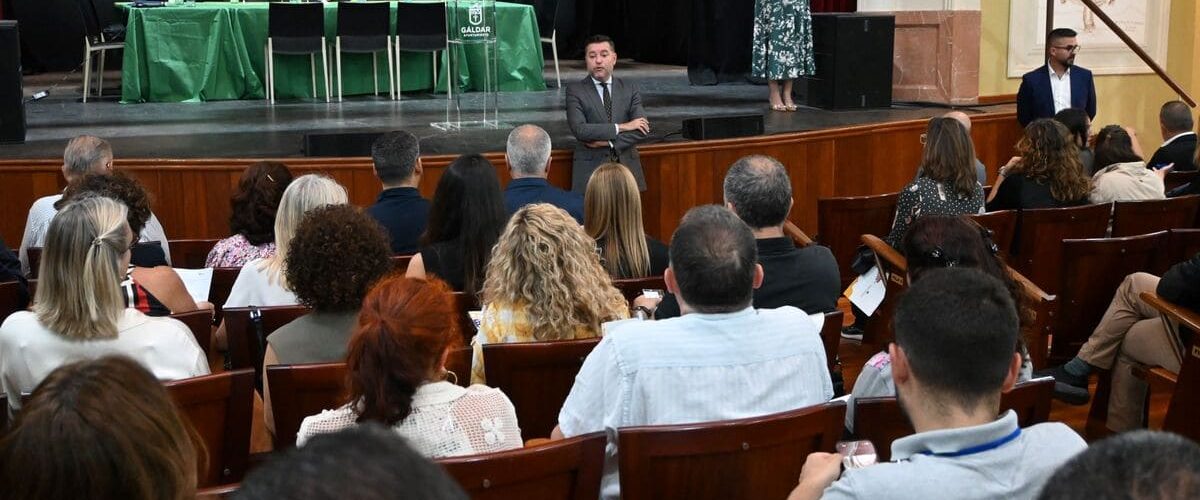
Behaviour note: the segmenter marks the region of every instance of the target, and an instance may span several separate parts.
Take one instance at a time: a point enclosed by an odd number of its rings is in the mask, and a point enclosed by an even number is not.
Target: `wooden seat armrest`
[[[1191,310],[1172,303],[1153,292],[1143,292],[1141,295],[1142,300],[1168,318],[1193,331],[1200,331],[1200,313]]]
[[[1178,374],[1170,371],[1160,366],[1151,366],[1140,364],[1135,364],[1132,368],[1132,372],[1133,376],[1146,382],[1150,387],[1151,392],[1163,392],[1168,393],[1172,392],[1178,378]]]
[[[1014,280],[1021,286],[1026,296],[1036,301],[1046,303],[1052,302],[1056,299],[1055,295],[1048,294],[1037,285],[1013,268],[1006,266],[1010,276]]]
[[[907,273],[907,259],[896,250],[881,239],[876,236],[869,234],[865,234],[861,236],[861,240],[867,247],[873,251],[883,264],[887,265],[897,272]]]
[[[785,235],[792,239],[795,244],[800,247],[806,247],[815,243],[814,240],[810,237],[791,221],[785,221],[783,228]]]

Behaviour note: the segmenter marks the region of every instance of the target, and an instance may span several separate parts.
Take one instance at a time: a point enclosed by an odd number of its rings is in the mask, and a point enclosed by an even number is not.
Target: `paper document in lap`
[[[179,276],[183,282],[188,292],[196,302],[207,301],[209,296],[209,292],[213,274],[213,268],[191,269],[174,268],[174,270]]]
[[[868,316],[872,315],[882,302],[885,296],[886,284],[878,266],[873,267],[855,279],[845,291],[843,295]]]

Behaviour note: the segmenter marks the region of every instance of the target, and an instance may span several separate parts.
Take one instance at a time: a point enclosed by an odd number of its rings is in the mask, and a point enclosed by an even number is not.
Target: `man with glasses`
[[[1060,28],[1050,31],[1047,40],[1047,64],[1023,75],[1017,98],[1017,117],[1022,127],[1039,118],[1050,118],[1063,109],[1076,108],[1085,110],[1090,118],[1095,118],[1097,100],[1093,77],[1091,71],[1074,65],[1074,59],[1080,48],[1075,31],[1067,28]]]

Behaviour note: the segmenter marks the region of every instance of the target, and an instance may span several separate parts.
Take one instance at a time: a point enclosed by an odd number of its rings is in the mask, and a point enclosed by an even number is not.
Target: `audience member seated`
[[[297,178],[286,188],[279,204],[274,223],[276,252],[269,257],[250,260],[242,267],[223,306],[225,308],[256,306],[262,307],[295,305],[300,302],[286,280],[286,258],[293,235],[306,213],[313,209],[326,205],[338,205],[348,203],[346,190],[333,179],[317,174],[308,174]],[[226,347],[225,327],[223,322],[213,335],[219,349]]]
[[[506,149],[506,158],[511,179],[504,191],[504,200],[509,216],[525,205],[536,203],[547,203],[558,207],[566,211],[580,224],[584,224],[584,198],[578,194],[566,191],[551,185],[547,179],[552,147],[550,137],[546,131],[537,125],[527,124],[515,128],[509,133]]]
[[[73,138],[68,144],[64,152],[63,177],[70,183],[88,173],[107,174],[113,172],[113,156],[112,149],[108,142],[97,137],[84,135]],[[44,247],[48,225],[57,211],[56,204],[62,197],[62,193],[40,198],[31,206],[26,223],[24,234],[19,251],[23,274],[30,274],[28,248]],[[170,255],[167,237],[158,219],[151,213],[144,229],[140,234],[141,242],[158,242],[169,265]]]
[[[430,202],[422,197],[418,190],[423,171],[420,159],[419,138],[406,131],[395,131],[383,135],[373,143],[371,151],[375,174],[384,186],[374,205],[367,209],[367,213],[382,225],[390,237],[392,254],[407,255],[417,252],[419,238],[426,230],[430,209]]]
[[[1196,171],[1195,157],[1197,153],[1197,134],[1193,130],[1193,120],[1190,108],[1183,102],[1176,100],[1164,103],[1160,110],[1159,118],[1161,135],[1165,142],[1157,149],[1147,164],[1149,168],[1158,169],[1173,165],[1173,171]]]
[[[1091,120],[1086,111],[1079,108],[1066,108],[1055,114],[1053,119],[1064,125],[1070,133],[1071,140],[1079,150],[1079,159],[1085,176],[1091,177],[1096,170],[1094,153],[1089,147],[1091,136],[1090,132]]]
[[[117,201],[99,197],[80,200],[65,207],[52,219],[47,233],[34,309],[11,314],[0,326],[0,386],[8,396],[9,407],[20,408],[20,395],[30,391],[55,368],[67,363],[116,353],[129,355],[152,371],[159,380],[173,380],[208,374],[208,363],[191,332],[182,322],[169,318],[150,318],[135,309],[126,308],[121,296],[120,285],[128,264],[130,243],[135,240],[126,220],[126,208]]]
[[[1165,167],[1153,170],[1147,169],[1142,157],[1137,139],[1132,130],[1118,125],[1109,125],[1100,130],[1096,140],[1096,164],[1099,168],[1092,180],[1091,202],[1095,204],[1124,201],[1165,199],[1164,177],[1171,167]]]
[[[1022,288],[1009,275],[987,230],[971,220],[961,217],[927,216],[917,220],[908,231],[899,249],[907,258],[907,279],[910,284],[919,280],[931,270],[950,267],[958,267],[978,269],[1004,283],[1020,315],[1019,319],[1022,324],[1030,320],[1030,313],[1025,309]],[[847,407],[846,428],[853,431],[854,401],[860,398],[896,396],[890,354],[886,350],[876,354],[867,361],[854,384]],[[1017,349],[1023,359],[1017,382],[1022,382],[1032,378],[1032,365],[1024,340],[1018,336]]]
[[[1126,276],[1097,327],[1075,357],[1063,365],[1046,369],[1043,374],[1052,375],[1060,383],[1056,384],[1055,397],[1072,404],[1086,404],[1090,397],[1088,390],[1088,376],[1096,370],[1112,370],[1112,390],[1109,400],[1107,423],[1109,429],[1118,432],[1143,427],[1144,406],[1147,388],[1145,383],[1132,374],[1132,368],[1139,364],[1158,366],[1178,373],[1182,362],[1180,354],[1185,346],[1191,345],[1191,338],[1173,338],[1157,311],[1141,299],[1141,293],[1153,291],[1168,301],[1192,310],[1200,310],[1200,253],[1186,261],[1175,265],[1160,278],[1148,273],[1136,273]],[[1190,333],[1180,330],[1185,337],[1191,337]]]
[[[103,356],[98,359],[73,362],[56,368],[41,382],[0,443],[0,481],[4,483],[3,497],[18,499],[62,499],[79,498],[149,500],[194,498],[197,481],[198,463],[205,452],[203,443],[186,418],[182,416],[156,376],[131,359],[121,356]]]
[[[494,165],[480,154],[462,155],[450,164],[440,178],[430,211],[429,224],[421,238],[421,250],[411,259],[406,276],[423,279],[429,274],[445,281],[456,291],[461,291],[470,296],[477,296],[482,287],[492,250],[508,218]]]
[[[751,155],[739,159],[730,168],[723,181],[724,200],[727,207],[749,226],[755,238],[759,265],[763,268],[762,285],[753,291],[753,307],[760,309],[772,309],[784,306],[792,306],[808,313],[825,313],[837,310],[837,302],[842,292],[837,262],[828,247],[817,245],[797,248],[792,240],[784,234],[783,228],[793,205],[791,182],[785,167],[777,159],[764,155]],[[680,314],[678,301],[674,294],[667,293],[655,308],[654,301],[638,297],[634,303],[650,309],[654,318],[661,319],[676,317]]]
[[[297,438],[298,446],[320,434],[333,432],[362,423],[374,422],[392,427],[421,454],[433,458],[476,454],[521,448],[522,442],[514,406],[501,391],[478,384],[464,389],[446,378],[454,378],[444,367],[447,356],[461,339],[455,319],[456,307],[444,283],[394,276],[385,279],[367,295],[346,356],[350,383],[350,404],[303,419]]]
[[[351,205],[330,205],[311,209],[298,226],[289,246],[285,269],[286,279],[301,305],[309,307],[313,311],[279,328],[268,336],[262,365],[286,364],[324,363],[345,360],[348,342],[364,298],[374,283],[392,271],[391,254],[387,237],[376,222]],[[270,411],[270,391],[264,378],[263,398],[267,413],[266,424],[273,430],[273,416]]]
[[[1162,500],[1192,498],[1200,498],[1200,445],[1183,437],[1171,433],[1148,431],[1134,431],[1110,437],[1096,443],[1061,466],[1047,482],[1039,497],[1040,500],[1090,500],[1114,498],[1146,500],[1157,499]]]
[[[121,285],[122,294],[127,306],[134,308],[150,316],[160,316],[214,308],[208,301],[196,302],[187,290],[181,278],[167,263],[161,247],[156,243],[137,243],[130,250],[130,266]],[[135,237],[141,233],[151,213],[148,195],[140,183],[132,177],[122,172],[115,172],[111,174],[88,174],[75,180],[64,192],[63,198],[55,205],[59,207],[86,197],[103,197],[113,199],[125,205],[128,225]]]
[[[941,118],[951,118],[958,121],[966,130],[969,138],[972,125],[969,115],[961,111],[954,110],[943,114]],[[973,157],[973,162],[976,179],[981,186],[986,184],[987,178],[986,167],[977,157]],[[921,174],[918,169],[918,176]]]
[[[1017,414],[1010,410],[997,417],[1002,393],[1013,388],[1023,361],[1015,352],[1019,334],[1018,315],[1005,284],[977,269],[935,269],[913,284],[901,298],[895,318],[896,341],[889,346],[898,400],[917,433],[891,443],[892,462],[842,470],[842,455],[834,453],[813,453],[808,456],[798,484],[789,500],[859,498],[921,499],[950,497],[962,499],[1034,498],[1056,467],[1087,447],[1085,441],[1063,423],[1044,423],[1020,429]]]
[[[306,446],[289,450],[272,458],[249,474],[241,484],[235,498],[242,500],[324,500],[408,498],[427,500],[465,500],[469,498],[461,488],[442,468],[414,451],[406,440],[378,424],[365,424],[352,429],[316,437]]]
[[[603,498],[619,498],[616,430],[626,426],[694,423],[771,414],[827,402],[834,394],[819,331],[804,312],[792,307],[756,310],[752,305],[752,290],[763,281],[763,269],[756,263],[755,239],[749,227],[724,207],[709,205],[690,209],[673,235],[670,251],[671,264],[664,276],[668,289],[678,296],[683,317],[649,322],[634,319],[607,324],[605,336],[585,361],[562,408],[553,438],[570,437],[603,430],[609,434],[602,488]]]
[[[1016,147],[1020,156],[1013,157],[1000,171],[997,179],[987,199],[986,210],[1057,208],[1087,204],[1090,184],[1079,161],[1078,149],[1073,142],[1069,131],[1060,123],[1051,119],[1037,119],[1026,127],[1025,134]]]
[[[947,215],[976,214],[982,212],[984,203],[982,189],[973,172],[974,148],[967,130],[955,119],[934,117],[930,120],[926,132],[922,137],[924,148],[919,177],[900,190],[893,226],[884,241],[897,248],[908,227],[918,217],[928,215]]]
[[[605,269],[615,278],[635,278],[662,275],[669,263],[668,248],[661,242],[645,234],[644,230],[640,192],[635,179],[627,167],[617,163],[606,163],[599,166],[590,176],[585,192],[585,232],[593,238]]]
[[[236,191],[231,200],[230,230],[233,235],[217,242],[207,256],[205,267],[243,267],[249,260],[270,258],[276,253],[274,222],[283,193],[293,180],[293,176],[287,166],[281,163],[269,161],[261,161],[251,165],[243,172]]]
[[[473,383],[486,383],[482,351],[483,344],[583,339],[600,336],[602,323],[628,317],[628,305],[622,294],[614,287],[595,250],[594,243],[565,211],[548,204],[525,205],[513,215],[493,251],[482,293],[483,310],[479,331],[472,342],[474,350],[471,379]]]

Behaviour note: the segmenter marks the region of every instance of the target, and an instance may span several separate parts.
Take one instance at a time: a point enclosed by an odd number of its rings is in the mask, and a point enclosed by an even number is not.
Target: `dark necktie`
[[[613,118],[612,113],[612,98],[609,87],[608,82],[599,82],[603,89],[603,102],[608,122],[612,122]]]

